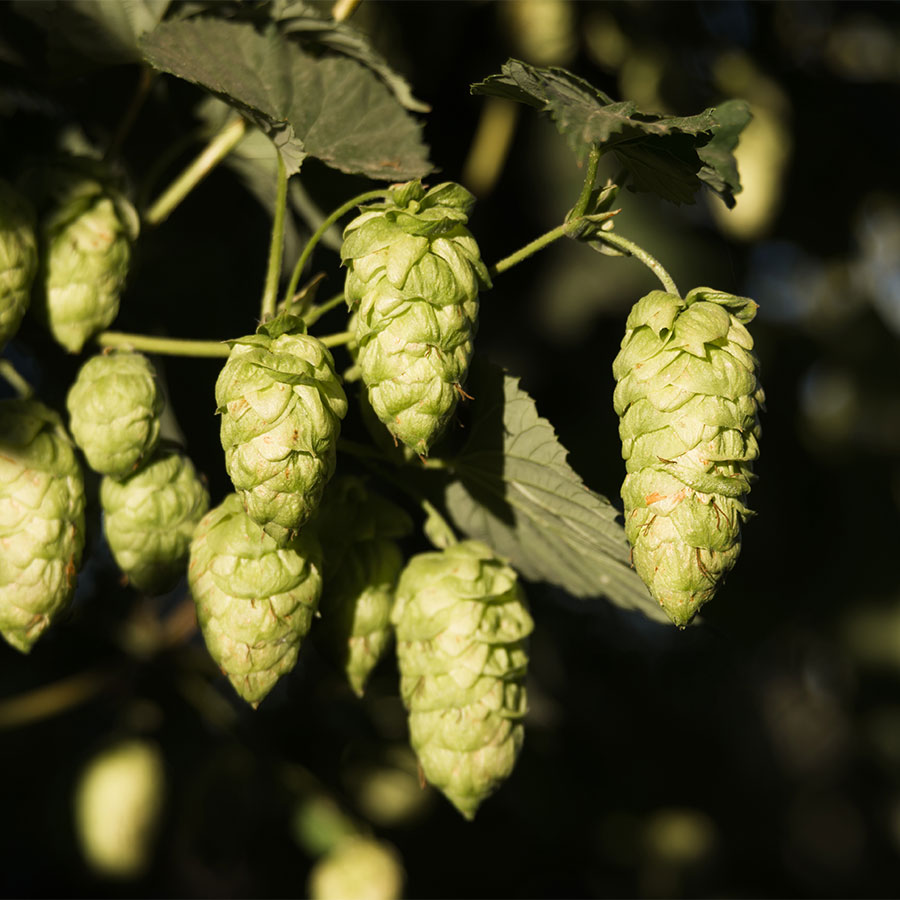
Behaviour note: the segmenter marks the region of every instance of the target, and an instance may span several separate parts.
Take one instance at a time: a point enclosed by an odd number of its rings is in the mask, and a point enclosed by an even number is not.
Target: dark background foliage
[[[485,101],[469,95],[468,86],[497,71],[507,56],[564,65],[610,94],[683,115],[740,95],[768,111],[769,139],[757,143],[755,182],[741,169],[767,213],[741,237],[714,212],[714,197],[685,208],[626,192],[618,227],[663,261],[683,290],[703,284],[756,298],[761,308],[753,329],[768,398],[759,475],[741,561],[698,625],[680,633],[540,585],[528,586],[535,616],[527,741],[513,777],[469,825],[439,797],[417,816],[373,829],[400,848],[412,897],[691,896],[894,896],[900,879],[900,592],[896,564],[900,535],[900,204],[896,116],[900,75],[900,16],[895,4],[854,2],[572,2],[567,36],[546,61],[516,28],[511,2],[366,2],[353,18],[432,108],[424,130],[441,178],[462,180]],[[93,513],[92,555],[72,611],[26,658],[0,647],[3,893],[12,896],[302,896],[311,859],[294,838],[308,773],[364,822],[351,772],[406,740],[393,663],[381,664],[364,703],[355,700],[312,646],[257,712],[242,708],[207,659],[199,637],[147,656],[136,637],[143,617],[176,609],[185,587],[147,611],[119,581]],[[590,488],[616,499],[622,475],[609,371],[630,305],[655,282],[635,261],[605,257],[567,240],[508,272],[484,298],[478,349],[519,374]],[[117,329],[222,339],[249,331],[256,316],[268,245],[268,215],[230,171],[215,171],[162,226],[143,235]],[[116,735],[150,733],[164,749],[169,779],[167,818],[153,866],[144,880],[123,885],[98,882],[79,859],[71,818],[72,789],[83,761]],[[0,10],[0,160],[7,171],[43,154],[68,124],[101,142],[112,133],[138,78],[133,66],[62,76],[46,62],[45,34],[4,3]],[[560,222],[577,197],[581,171],[551,124],[523,107],[500,175],[483,183],[471,225],[489,262]],[[158,358],[186,444],[218,503],[228,488],[211,396],[219,362]],[[164,151],[196,127],[196,88],[161,77],[122,150],[127,172],[146,173]],[[28,321],[6,353],[59,409],[79,363],[58,350]],[[326,211],[368,185],[310,161],[300,179]],[[69,687],[60,711],[17,726],[15,710],[55,683]],[[323,248],[316,256],[332,292],[341,289],[335,256]],[[191,143],[169,168],[170,178],[198,147]],[[340,312],[323,321],[341,330]]]

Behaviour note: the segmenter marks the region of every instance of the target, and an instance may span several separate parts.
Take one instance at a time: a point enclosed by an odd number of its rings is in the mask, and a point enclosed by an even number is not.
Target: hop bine
[[[634,567],[675,624],[685,627],[704,603],[712,598],[722,578],[732,569],[740,552],[741,524],[753,513],[743,504],[753,479],[751,464],[758,457],[760,429],[758,411],[765,399],[757,377],[758,361],[752,352],[753,342],[745,326],[754,318],[757,307],[753,300],[699,287],[683,297],[655,290],[636,303],[628,318],[620,351],[612,366],[617,383],[614,398],[627,473],[622,487],[626,533],[632,545]]]
[[[355,326],[359,365],[372,408],[394,437],[424,457],[446,427],[462,391],[472,353],[477,320],[479,289],[492,286],[474,238],[465,226],[475,198],[458,184],[444,183],[427,190],[417,181],[394,188],[386,201],[368,206],[345,229],[341,255],[347,269],[345,292],[349,307],[356,312]]]
[[[221,440],[228,472],[249,516],[280,543],[288,542],[315,512],[327,483],[334,471],[341,419],[347,414],[347,402],[329,350],[316,338],[305,333],[305,326],[299,318],[284,314],[260,326],[256,334],[233,341],[231,353],[216,383],[216,401],[221,417]]]
[[[465,817],[472,820],[480,803],[510,775],[523,741],[526,704],[524,678],[528,660],[526,641],[534,627],[517,574],[482,543],[468,540],[438,552],[420,554],[412,558],[400,576],[392,619],[395,626],[402,698],[409,712],[410,738],[426,779],[440,789]]]
[[[36,400],[0,400],[0,591],[0,632],[10,645],[26,654],[72,597],[84,544],[85,500],[82,474],[71,442],[58,415]]]

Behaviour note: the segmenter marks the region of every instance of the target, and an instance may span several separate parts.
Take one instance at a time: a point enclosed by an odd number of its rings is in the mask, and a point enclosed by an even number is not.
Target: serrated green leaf
[[[472,93],[497,96],[525,103],[549,114],[578,157],[583,159],[594,145],[613,151],[631,175],[631,188],[640,191],[651,191],[673,203],[692,203],[696,192],[705,183],[733,204],[732,192],[740,189],[733,152],[739,132],[747,122],[741,120],[741,101],[733,101],[688,117],[661,116],[642,112],[633,101],[615,101],[584,80],[561,68],[539,68],[511,58],[503,65],[501,73],[471,86]]]
[[[549,422],[538,415],[535,404],[514,378],[491,364],[478,363],[466,384],[475,397],[468,441],[459,455],[449,462],[456,477],[445,490],[445,504],[457,527],[470,537],[482,540],[508,559],[527,579],[548,581],[581,598],[605,596],[619,607],[638,610],[657,622],[667,619],[630,565],[630,551],[616,509],[606,498],[588,489],[566,461],[567,454]]]
[[[52,62],[66,63],[72,52],[95,65],[115,65],[142,61],[142,56],[137,44],[140,36],[156,27],[167,10],[170,0],[117,0],[113,2],[98,2],[94,0],[17,0],[15,8],[17,12],[48,30],[48,55]]]
[[[284,158],[289,174],[298,172],[305,156],[313,156],[341,171],[392,181],[419,178],[431,171],[420,127],[372,71],[351,58],[330,55],[312,56],[281,35],[273,25],[258,33],[252,24],[210,19],[197,19],[163,24],[141,40],[146,61],[156,68],[204,87],[239,110],[272,139]]]

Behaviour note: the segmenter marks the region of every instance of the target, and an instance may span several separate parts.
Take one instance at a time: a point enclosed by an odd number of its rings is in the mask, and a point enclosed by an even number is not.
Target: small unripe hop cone
[[[329,350],[317,338],[306,334],[302,320],[284,314],[260,326],[256,334],[232,341],[232,351],[216,382],[216,403],[221,416],[221,438],[227,470],[249,516],[279,543],[287,543],[315,512],[325,487],[334,472],[341,419],[347,414],[347,402]]]
[[[239,496],[232,494],[200,521],[191,544],[188,580],[196,604],[197,616],[208,650],[239,695],[255,708],[284,674],[294,669],[300,645],[310,628],[322,590],[321,547],[309,529],[281,546],[245,513]]]
[[[37,239],[35,232],[35,215],[29,203],[5,181],[0,180],[0,350],[17,331],[30,301],[32,285],[38,269]]]
[[[438,552],[420,554],[412,558],[400,576],[392,618],[396,631],[402,698],[409,712],[410,738],[426,779],[441,790],[466,818],[473,819],[479,805],[511,774],[523,741],[526,706],[524,679],[528,660],[526,641],[534,626],[517,575],[484,544],[468,540]]]
[[[765,398],[757,377],[758,361],[752,352],[753,342],[745,326],[755,315],[757,307],[753,300],[699,287],[683,297],[655,290],[636,303],[628,318],[620,351],[612,366],[617,383],[614,398],[627,473],[622,489],[626,534],[632,545],[635,569],[675,624],[683,627],[714,594],[723,576],[733,568],[740,550],[741,524],[753,513],[743,504],[753,479],[751,464],[758,457],[760,429],[757,413]]]
[[[444,183],[427,190],[417,181],[393,189],[390,200],[370,205],[345,228],[341,256],[348,269],[345,290],[348,306],[356,312],[355,324],[359,365],[373,410],[395,438],[424,457],[444,430],[455,408],[467,374],[477,322],[479,289],[492,286],[476,242],[465,226],[475,198],[458,184]]]
[[[85,502],[83,479],[75,451],[58,415],[35,400],[0,400],[0,632],[7,642],[25,654],[72,598],[84,544]]]

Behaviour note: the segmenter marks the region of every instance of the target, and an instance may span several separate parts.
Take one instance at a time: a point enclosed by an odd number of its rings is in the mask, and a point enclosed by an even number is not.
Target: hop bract
[[[81,774],[75,797],[75,824],[82,852],[88,865],[101,876],[125,879],[136,878],[144,872],[151,859],[164,805],[165,771],[161,753],[156,744],[133,738],[114,745],[91,759]]]
[[[108,476],[101,481],[100,498],[104,516],[104,532],[116,562],[136,588],[150,594],[159,594],[171,589],[185,571],[189,547],[195,528],[209,507],[209,494],[189,458],[171,447],[158,448],[152,460],[133,475],[119,482]]]
[[[427,780],[439,788],[466,818],[472,819],[480,803],[511,774],[523,740],[524,729],[521,721],[527,709],[524,678],[528,660],[526,641],[534,626],[516,572],[497,558],[487,545],[468,540],[439,552],[423,553],[412,558],[400,576],[392,619],[395,625],[402,698],[408,710],[411,741]]]
[[[68,394],[67,403],[73,437],[84,453],[89,465],[94,471],[117,478],[126,477],[139,467],[143,459],[151,454],[159,441],[161,415],[165,402],[154,368],[148,359],[140,353],[115,351],[91,357],[82,367]]]
[[[37,240],[35,232],[35,216],[28,201],[0,178],[0,350],[17,331],[29,303],[32,285],[38,268]]]
[[[68,603],[73,593],[84,544],[85,500],[82,475],[73,446],[57,414],[35,400],[2,400],[0,404],[0,575],[0,632],[9,644],[26,654],[56,616]]]
[[[361,836],[344,838],[314,865],[309,876],[308,892],[312,900],[398,900],[402,896],[405,874],[401,858],[392,845]]]
[[[465,226],[475,198],[456,183],[443,183],[427,190],[417,181],[394,188],[388,201],[370,205],[346,227],[341,255],[347,267],[345,292],[348,304],[357,314],[355,326],[360,370],[374,411],[395,438],[424,456],[443,431],[456,406],[472,354],[480,288],[490,287],[490,279],[475,240]]]
[[[345,477],[330,484],[314,524],[325,554],[325,583],[320,608],[322,619],[319,632],[331,655],[343,669],[354,692],[362,697],[368,677],[388,647],[391,638],[390,615],[394,600],[394,587],[404,563],[404,557],[395,539],[409,533],[413,525],[406,513],[385,499],[369,491],[360,479]]]
[[[116,317],[129,266],[132,242],[136,239],[139,226],[137,213],[124,196],[110,185],[97,165],[85,160],[73,160],[29,174],[25,180],[26,190],[34,199],[38,209],[41,261],[33,306],[35,313],[49,328],[55,339],[70,352],[79,352],[87,340],[110,324]]]
[[[655,290],[636,303],[628,317],[625,336],[612,368],[617,382],[614,397],[627,472],[622,488],[626,533],[632,545],[634,567],[673,621],[683,627],[714,594],[722,577],[734,566],[740,550],[741,523],[752,514],[743,502],[752,482],[751,462],[758,456],[760,429],[757,411],[765,398],[757,377],[758,363],[752,352],[753,342],[745,326],[756,314],[753,300],[699,287],[684,297]]]
[[[313,534],[306,530],[282,547],[245,513],[240,498],[233,493],[200,521],[191,544],[188,577],[197,610],[197,616],[208,650],[241,697],[256,708],[282,675],[294,668],[302,639],[308,633],[322,590],[321,547]]]
[[[234,341],[232,351],[216,382],[216,400],[221,416],[221,439],[225,454],[226,468],[249,516],[279,542],[287,541],[314,513],[336,464],[336,446],[340,431],[340,420],[346,415],[347,403],[330,351],[316,338],[307,334],[301,319],[283,315],[260,327],[256,334]]]

